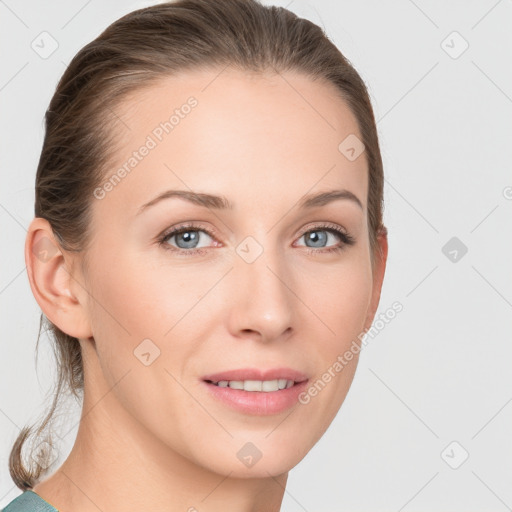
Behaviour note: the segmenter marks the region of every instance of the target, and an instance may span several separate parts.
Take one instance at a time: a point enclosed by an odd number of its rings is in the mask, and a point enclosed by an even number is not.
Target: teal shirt
[[[58,512],[58,510],[33,491],[31,490],[26,490],[14,499],[3,509],[0,512]]]

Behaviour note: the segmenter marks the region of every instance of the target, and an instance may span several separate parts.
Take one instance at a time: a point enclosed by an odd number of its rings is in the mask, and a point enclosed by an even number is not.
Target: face
[[[240,477],[267,476],[283,473],[295,466],[321,437],[340,408],[352,382],[359,355],[354,342],[372,320],[381,285],[375,286],[371,267],[367,211],[368,171],[365,155],[349,160],[337,147],[351,134],[361,138],[355,117],[330,85],[296,74],[253,76],[231,70],[197,72],[165,79],[127,98],[115,114],[123,121],[116,126],[120,137],[111,169],[92,199],[92,242],[88,255],[88,272],[83,277],[89,294],[84,306],[93,338],[80,341],[86,349],[86,395],[100,381],[110,387],[121,412],[135,418],[155,442],[207,469]],[[327,192],[340,193],[307,202],[311,197]],[[339,361],[347,351],[352,351],[352,360]]]

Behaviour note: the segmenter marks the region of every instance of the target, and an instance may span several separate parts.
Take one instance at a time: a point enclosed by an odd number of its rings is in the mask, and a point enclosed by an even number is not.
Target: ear
[[[370,328],[379,305],[382,286],[387,262],[388,250],[387,229],[383,226],[379,232],[377,239],[377,243],[373,273],[373,280],[372,295],[365,322],[364,329],[365,331]]]
[[[48,319],[61,330],[70,336],[78,338],[90,338],[92,334],[87,313],[86,302],[88,295],[81,275],[73,275],[74,267],[78,268],[77,262],[78,254],[64,251],[58,242],[49,223],[46,219],[36,217],[32,221],[28,229],[25,245],[25,259],[28,278],[32,292],[37,302]]]

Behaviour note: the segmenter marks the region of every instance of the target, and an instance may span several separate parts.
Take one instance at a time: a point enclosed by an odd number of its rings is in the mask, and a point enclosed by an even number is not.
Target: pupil
[[[317,245],[312,245],[315,247],[321,247],[324,242],[325,244],[327,235],[324,231],[314,231],[309,233],[308,239]],[[318,236],[320,232],[321,236]]]
[[[198,234],[197,232],[192,231],[189,231],[178,234],[177,239],[177,244],[182,248],[193,248],[194,246],[194,242],[197,242]],[[180,238],[184,239],[185,246],[183,247],[179,245]]]

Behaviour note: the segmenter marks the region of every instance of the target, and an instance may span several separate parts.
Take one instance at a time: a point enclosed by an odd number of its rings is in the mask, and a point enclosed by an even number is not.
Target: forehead
[[[165,77],[127,96],[116,109],[115,114],[119,120],[114,128],[119,134],[119,144],[114,153],[111,172],[125,165],[143,145],[152,148],[129,169],[129,174],[111,196],[121,196],[133,203],[139,203],[164,188],[185,188],[227,195],[226,190],[231,190],[235,196],[232,202],[237,203],[236,195],[267,197],[289,191],[291,196],[302,195],[314,188],[349,188],[366,204],[367,165],[364,153],[357,159],[350,161],[340,149],[347,137],[361,138],[357,120],[333,84],[293,72],[271,73],[252,73],[229,69],[215,69],[189,72]]]

